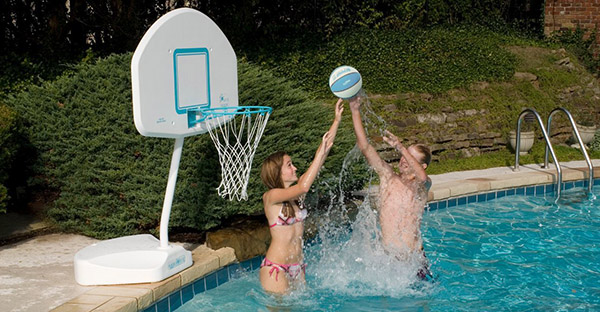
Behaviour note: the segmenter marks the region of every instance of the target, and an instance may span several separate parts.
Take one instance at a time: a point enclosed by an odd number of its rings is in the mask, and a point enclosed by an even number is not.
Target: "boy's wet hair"
[[[422,158],[420,161],[420,162],[426,164],[428,167],[431,161],[432,155],[430,150],[426,145],[422,144],[416,144],[414,145],[413,145],[417,151],[421,153],[422,157]]]

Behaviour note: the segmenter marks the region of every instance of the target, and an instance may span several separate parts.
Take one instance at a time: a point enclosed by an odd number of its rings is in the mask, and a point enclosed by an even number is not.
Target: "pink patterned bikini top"
[[[283,208],[290,204],[288,202],[284,202],[281,208],[276,222],[270,225],[270,228],[277,226],[286,226],[295,224],[295,223],[304,221],[306,218],[308,213],[306,208],[304,208],[304,204],[298,203],[300,210],[296,213],[296,217],[286,217],[283,213]]]

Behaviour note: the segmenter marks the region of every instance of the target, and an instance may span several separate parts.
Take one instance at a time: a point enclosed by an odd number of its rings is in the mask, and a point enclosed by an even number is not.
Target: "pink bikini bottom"
[[[276,281],[278,281],[278,275],[280,270],[286,273],[290,279],[295,279],[299,276],[300,272],[305,273],[306,264],[302,263],[288,264],[279,264],[272,262],[265,257],[261,264],[261,268],[264,267],[272,267],[269,273],[271,277],[274,270],[276,273]]]

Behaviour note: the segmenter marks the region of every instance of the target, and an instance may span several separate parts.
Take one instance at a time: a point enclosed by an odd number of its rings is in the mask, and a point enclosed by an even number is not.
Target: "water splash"
[[[319,230],[317,236],[307,244],[305,260],[309,265],[307,273],[309,288],[346,296],[385,296],[396,298],[407,296],[424,295],[431,291],[433,284],[420,281],[415,273],[421,268],[421,255],[415,254],[401,260],[386,251],[382,243],[377,210],[377,198],[370,195],[370,191],[361,199],[344,195],[344,187],[349,179],[352,179],[350,167],[358,162],[364,162],[364,158],[356,145],[346,156],[337,180],[338,188],[327,188],[338,191],[335,195],[332,190],[328,196],[330,200],[329,205],[316,217]],[[388,126],[383,119],[374,112],[367,97],[363,93],[361,113],[365,127],[374,129],[382,136]],[[377,177],[373,170],[365,166],[365,170],[369,170],[366,190],[376,189],[373,183]]]
[[[421,263],[417,257],[411,257],[405,260],[399,260],[392,254],[387,253],[381,242],[381,234],[378,225],[378,216],[376,211],[372,209],[369,200],[365,200],[358,208],[356,218],[349,227],[338,226],[332,224],[320,229],[318,243],[309,245],[306,258],[310,265],[309,272],[309,284],[314,284],[321,289],[348,296],[378,296],[401,297],[409,295],[424,294],[422,286],[414,287],[420,283],[416,275]],[[430,288],[432,284],[427,284],[424,288]]]

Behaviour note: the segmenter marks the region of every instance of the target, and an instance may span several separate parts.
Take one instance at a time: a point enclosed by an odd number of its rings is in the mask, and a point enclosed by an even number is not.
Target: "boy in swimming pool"
[[[360,99],[358,96],[349,100],[349,104],[358,146],[370,165],[377,173],[380,179],[379,192],[379,218],[383,244],[386,250],[395,255],[399,259],[406,259],[409,255],[417,253],[424,267],[417,273],[419,277],[424,278],[429,274],[427,261],[424,254],[420,228],[422,216],[426,204],[428,191],[431,185],[431,180],[427,175],[425,171],[431,161],[431,152],[425,145],[417,144],[405,148],[396,136],[389,132],[385,131],[384,141],[398,151],[401,157],[398,166],[398,173],[394,172],[392,166],[384,161],[377,153],[374,147],[369,144],[362,122],[360,112]]]

